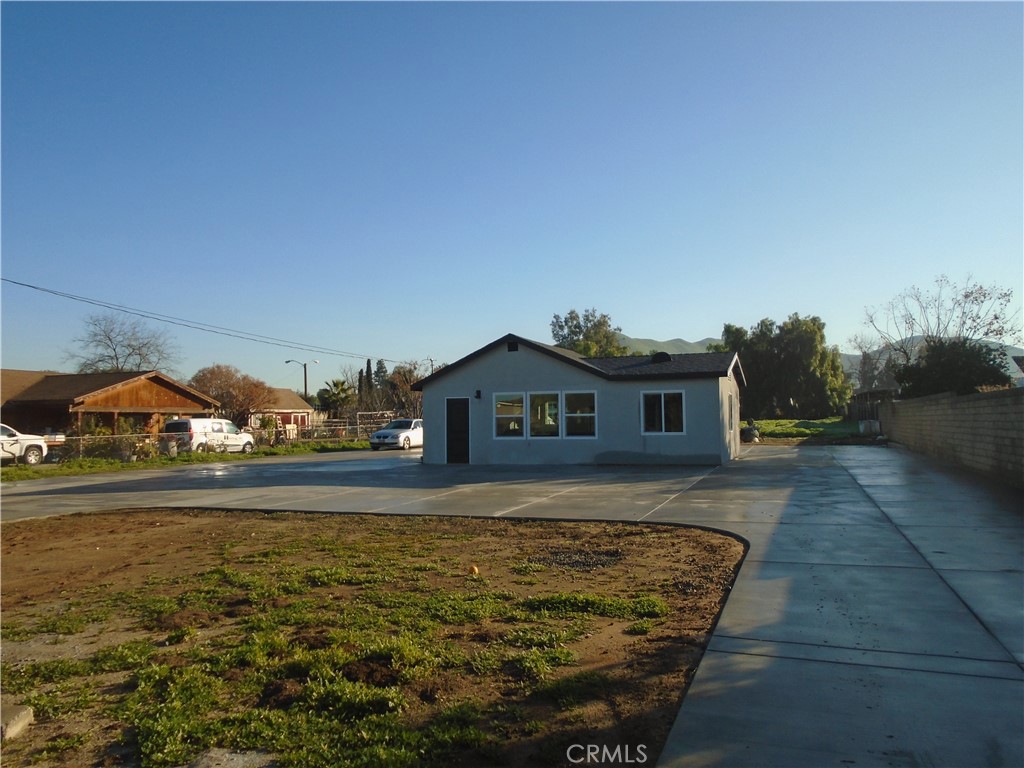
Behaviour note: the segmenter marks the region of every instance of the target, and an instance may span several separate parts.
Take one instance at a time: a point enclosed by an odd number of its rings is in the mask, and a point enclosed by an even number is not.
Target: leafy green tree
[[[852,393],[852,388],[846,380],[838,347],[827,347],[825,340],[825,323],[815,316],[802,318],[795,313],[780,325],[766,318],[748,330],[729,324],[724,325],[721,343],[709,345],[708,351],[730,351],[739,353],[748,384],[743,393],[743,408],[746,416],[756,418],[820,418],[840,413]]]
[[[742,393],[742,409],[746,417],[763,418],[774,416],[777,409],[775,404],[778,387],[776,380],[777,367],[775,363],[777,357],[774,340],[776,329],[774,321],[763,319],[749,330],[727,323],[723,327],[722,342],[708,345],[709,352],[735,352],[739,354],[746,378],[747,384]]]
[[[901,386],[901,397],[912,398],[948,392],[964,395],[973,393],[982,387],[1006,387],[1013,383],[1005,367],[1005,359],[999,349],[974,340],[958,339],[928,338],[915,361],[897,366],[896,379]]]
[[[780,327],[782,358],[787,363],[783,373],[784,391],[788,390],[793,416],[817,418],[841,413],[852,394],[852,387],[846,380],[838,347],[826,345],[825,324],[819,317],[800,318],[798,314],[792,314]]]
[[[604,313],[598,314],[595,308],[584,310],[582,318],[575,309],[571,309],[565,317],[555,314],[551,323],[551,333],[556,346],[576,352],[584,357],[611,357],[626,356],[630,354],[629,349],[618,340],[621,328],[612,326],[610,316]]]
[[[384,390],[387,386],[389,378],[389,373],[384,360],[378,358],[373,375],[373,383],[375,388],[379,390]]]

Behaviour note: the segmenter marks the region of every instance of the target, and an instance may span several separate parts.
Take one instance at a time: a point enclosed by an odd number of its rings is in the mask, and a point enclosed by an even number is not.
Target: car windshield
[[[405,419],[391,421],[384,429],[395,430],[402,430],[411,428],[413,420]]]
[[[168,433],[187,433],[189,430],[189,422],[169,422],[164,426],[164,431]]]

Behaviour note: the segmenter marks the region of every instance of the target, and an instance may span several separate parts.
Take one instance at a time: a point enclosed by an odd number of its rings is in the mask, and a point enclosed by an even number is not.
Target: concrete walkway
[[[648,519],[716,526],[744,536],[752,547],[658,763],[663,768],[690,766],[1024,766],[1024,524],[1021,495],[993,489],[897,448],[754,448],[741,460],[719,469]]]
[[[442,467],[421,465],[413,455],[357,455],[224,463],[160,471],[4,485],[2,519],[126,508],[171,506],[417,515],[422,514],[659,522],[700,525],[734,532],[750,541],[750,551],[658,764],[662,768],[698,766],[862,767],[867,766],[1024,767],[1024,522],[1021,493],[1002,492],[895,447],[754,447],[725,467]]]

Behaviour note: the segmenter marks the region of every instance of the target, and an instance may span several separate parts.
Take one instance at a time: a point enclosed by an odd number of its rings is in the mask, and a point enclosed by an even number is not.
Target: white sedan
[[[398,419],[390,422],[386,426],[372,434],[369,441],[371,449],[375,451],[384,448],[392,447],[406,450],[413,447],[423,447],[423,419]]]

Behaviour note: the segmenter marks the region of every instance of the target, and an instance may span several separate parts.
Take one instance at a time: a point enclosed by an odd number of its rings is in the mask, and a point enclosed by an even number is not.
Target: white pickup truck
[[[0,459],[4,462],[17,461],[32,465],[41,463],[47,454],[48,449],[46,441],[42,436],[20,433],[6,425],[0,423]]]

